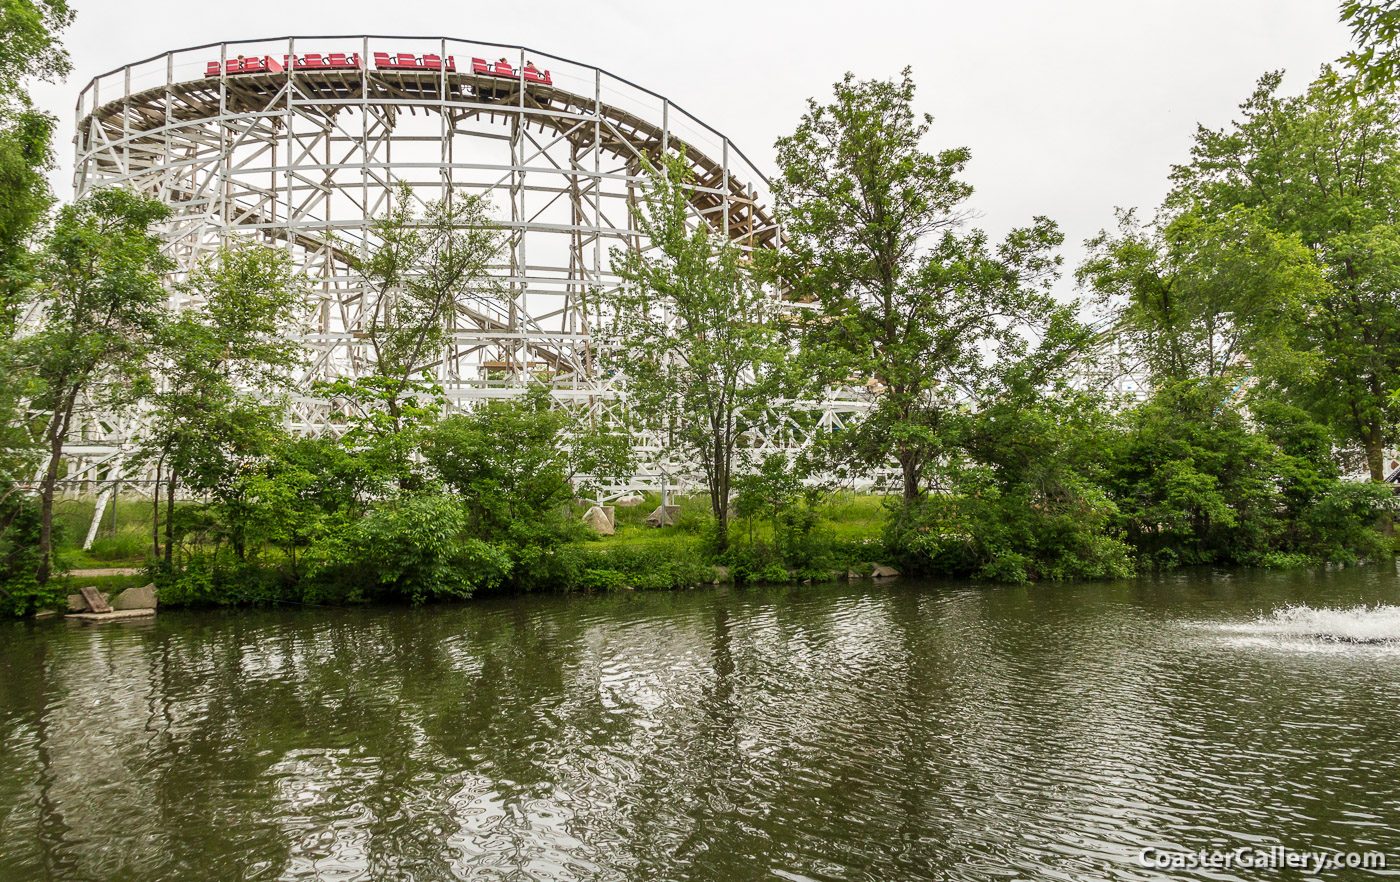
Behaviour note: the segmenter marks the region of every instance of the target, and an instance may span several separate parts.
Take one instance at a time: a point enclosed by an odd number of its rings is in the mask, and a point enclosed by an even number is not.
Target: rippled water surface
[[[1389,567],[1304,575],[1188,575],[1126,583],[1017,589],[929,583],[486,600],[453,607],[173,613],[139,624],[0,623],[0,880],[468,879],[493,880],[771,880],[1298,878],[1254,870],[1193,874],[1140,867],[1142,847],[1194,850],[1277,844],[1303,850],[1384,851],[1400,871],[1400,584]],[[1322,878],[1373,878],[1354,869]]]

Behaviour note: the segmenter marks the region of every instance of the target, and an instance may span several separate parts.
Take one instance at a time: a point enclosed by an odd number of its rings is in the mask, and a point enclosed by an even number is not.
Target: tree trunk
[[[60,461],[77,395],[77,387],[66,390],[67,399],[64,405],[56,409],[48,427],[50,458],[41,487],[41,520],[38,552],[40,559],[35,581],[41,586],[45,586],[50,576],[51,568],[53,525],[53,508]]]
[[[901,467],[903,482],[903,497],[906,503],[912,503],[920,497],[919,479],[919,470],[916,456],[907,452],[902,452],[899,456],[899,462]]]
[[[152,532],[153,550],[153,559],[158,561],[161,557],[161,549],[159,535],[160,515],[160,493],[163,458],[157,460],[152,494],[153,504]]]
[[[1384,482],[1386,474],[1386,464],[1383,443],[1382,425],[1378,419],[1367,425],[1367,436],[1365,442],[1365,448],[1371,480],[1378,483]],[[1385,536],[1390,536],[1394,530],[1394,519],[1391,511],[1381,511],[1378,515],[1378,528]]]
[[[44,477],[41,492],[41,519],[39,543],[39,568],[35,579],[41,587],[46,585],[50,574],[50,562],[52,547],[52,531],[54,498],[62,445],[61,436],[50,439],[50,461]]]
[[[171,572],[173,565],[173,513],[177,483],[177,476],[172,472],[167,482],[167,494],[165,536],[166,541],[164,562],[166,571]]]
[[[710,492],[712,512],[716,519],[716,533],[715,537],[716,547],[720,553],[728,549],[728,525],[727,498],[721,487],[720,464],[717,460],[711,470]],[[663,507],[666,501],[663,497]]]
[[[725,456],[725,445],[719,429],[719,421],[711,417],[710,422],[712,433],[710,453],[711,463],[709,470],[712,512],[716,519],[716,550],[721,553],[728,550],[728,462]]]
[[[1365,447],[1371,480],[1375,482],[1380,482],[1384,481],[1386,470],[1383,444],[1382,427],[1379,421],[1373,421],[1367,428],[1367,437],[1365,441]]]

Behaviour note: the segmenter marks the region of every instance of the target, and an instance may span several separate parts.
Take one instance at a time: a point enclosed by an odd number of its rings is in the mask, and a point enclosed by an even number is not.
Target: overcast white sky
[[[1323,64],[1341,55],[1350,44],[1334,0],[930,0],[926,2],[740,2],[728,0],[659,3],[622,0],[471,2],[464,0],[263,0],[70,0],[78,15],[66,38],[76,69],[66,85],[37,85],[36,96],[62,122],[56,192],[71,196],[71,130],[76,93],[93,75],[172,49],[214,41],[278,36],[359,33],[439,36],[517,44],[601,67],[662,94],[731,138],[765,173],[773,174],[773,141],[793,129],[809,96],[826,97],[833,82],[849,69],[861,78],[890,77],[909,64],[919,85],[917,108],[936,117],[927,147],[969,146],[978,223],[997,235],[1042,213],[1060,222],[1066,234],[1067,273],[1077,263],[1082,241],[1113,222],[1114,206],[1154,207],[1165,194],[1169,165],[1185,159],[1196,123],[1218,128],[1230,121],[1262,72],[1286,68],[1285,90],[1300,91]]]

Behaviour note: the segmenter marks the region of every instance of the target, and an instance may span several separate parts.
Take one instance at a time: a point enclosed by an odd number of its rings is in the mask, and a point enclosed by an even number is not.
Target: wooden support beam
[[[113,611],[111,606],[104,600],[95,587],[89,586],[80,588],[80,592],[91,611],[95,613],[110,613]]]

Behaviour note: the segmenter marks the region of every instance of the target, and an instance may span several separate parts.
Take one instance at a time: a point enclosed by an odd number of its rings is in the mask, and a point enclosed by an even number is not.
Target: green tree
[[[288,332],[305,297],[305,278],[296,273],[285,250],[244,242],[232,242],[201,262],[191,273],[182,289],[199,306],[171,316],[160,331],[157,364],[162,383],[151,398],[152,414],[143,443],[144,460],[156,463],[156,512],[163,480],[166,497],[164,562],[168,569],[173,562],[175,497],[182,482],[198,494],[211,495],[226,508],[237,506],[237,473],[265,451],[280,423],[283,409],[277,399],[277,390],[288,388],[288,371],[302,355]],[[245,553],[240,520],[232,517],[227,525],[239,558]],[[160,542],[154,537],[156,555],[160,557]]]
[[[56,120],[35,108],[27,90],[30,80],[56,82],[69,72],[69,61],[57,38],[73,17],[64,0],[4,0],[0,10],[0,122],[0,392],[0,493],[7,493],[31,475],[39,453],[24,411],[32,392],[20,348],[14,344],[18,318],[32,290],[35,271],[34,239],[54,201],[45,174],[53,168],[52,137]],[[9,505],[13,509],[26,505],[14,499]]]
[[[0,332],[9,340],[17,330],[16,323],[29,291],[34,269],[31,247],[35,234],[53,202],[45,175],[53,165],[50,145],[54,120],[31,109],[9,116],[0,108]]]
[[[510,571],[510,562],[499,548],[465,533],[466,521],[460,500],[433,494],[406,494],[384,501],[342,530],[328,532],[313,550],[312,574],[350,591],[349,599],[371,598],[378,592],[389,591],[419,604],[431,598],[468,598],[475,589],[495,587]]]
[[[1194,564],[1275,565],[1317,560],[1350,560],[1375,554],[1381,547],[1373,526],[1389,495],[1384,487],[1341,481],[1324,452],[1327,445],[1301,410],[1265,401],[1252,404],[1253,421],[1236,407],[1221,405],[1218,385],[1200,380],[1167,386],[1125,415],[1125,431],[1109,449],[1108,488],[1118,507],[1126,536],[1145,560],[1158,565]]]
[[[541,524],[560,511],[576,495],[592,488],[578,484],[580,476],[605,481],[630,473],[632,457],[630,438],[624,434],[592,430],[576,421],[568,411],[553,407],[548,391],[541,387],[515,399],[485,401],[468,413],[455,414],[439,422],[423,437],[423,455],[441,479],[464,500],[472,533],[496,540],[508,538],[515,527]]]
[[[541,387],[515,399],[483,401],[471,411],[447,417],[424,434],[421,453],[438,477],[454,492],[465,513],[465,536],[492,543],[509,557],[514,585],[521,589],[548,582],[556,573],[558,547],[579,535],[580,527],[570,516],[570,499],[597,489],[593,482],[606,483],[632,473],[634,465],[630,436],[597,429],[565,409],[553,407],[549,393]]]
[[[0,102],[0,325],[7,340],[14,331],[14,320],[30,272],[29,248],[32,237],[53,202],[45,174],[53,165],[51,143],[55,120],[34,108],[26,86],[31,79],[55,83],[71,70],[68,56],[59,43],[59,35],[74,17],[64,0],[4,0],[0,7]]]
[[[1198,215],[1207,223],[1222,223],[1244,211],[1280,236],[1297,239],[1312,252],[1328,286],[1301,314],[1291,346],[1310,357],[1311,369],[1300,375],[1274,378],[1288,396],[1334,430],[1339,441],[1362,446],[1374,481],[1384,477],[1383,449],[1394,440],[1400,405],[1394,398],[1400,384],[1400,232],[1394,209],[1400,201],[1400,120],[1394,95],[1387,90],[1358,96],[1335,71],[1328,69],[1299,97],[1279,97],[1280,74],[1267,74],[1242,109],[1242,119],[1221,131],[1198,129],[1190,163],[1176,168],[1168,209]]]
[[[814,562],[806,558],[804,545],[819,521],[815,506],[824,491],[822,487],[806,484],[804,479],[808,477],[808,464],[799,459],[796,463],[782,452],[765,455],[754,469],[736,480],[735,515],[748,521],[748,544],[757,547],[754,531],[754,517],[765,517],[771,526],[773,550],[785,564],[809,566]]]
[[[1350,27],[1358,47],[1344,56],[1343,62],[1358,74],[1358,85],[1367,90],[1379,90],[1392,86],[1400,75],[1400,3],[1395,0],[1344,0],[1340,5],[1341,20]]]
[[[172,263],[161,251],[162,239],[150,228],[168,217],[170,209],[158,202],[124,190],[103,188],[61,209],[41,255],[38,295],[43,312],[42,323],[22,341],[25,363],[40,386],[34,400],[46,413],[42,439],[47,460],[40,486],[41,516],[37,581],[41,586],[49,580],[52,552],[53,504],[64,452],[79,404],[116,406],[129,401],[149,378],[146,368],[149,354],[158,337],[165,315],[164,275]]]
[[[1047,293],[1061,260],[1053,252],[1063,239],[1053,222],[1038,217],[1031,227],[1014,230],[996,247],[980,229],[960,233],[972,187],[958,178],[970,157],[965,147],[931,154],[921,147],[932,120],[913,111],[914,85],[908,69],[895,81],[857,81],[849,74],[835,86],[834,102],[824,106],[812,99],[795,133],[777,141],[780,176],[774,185],[789,247],[767,260],[766,268],[796,300],[818,307],[805,323],[809,375],[822,383],[862,383],[875,396],[869,414],[846,435],[841,456],[873,470],[893,460],[901,467],[903,499],[916,500],[928,486],[935,466],[949,457],[968,410],[967,401],[981,396],[996,361],[1017,358],[1026,350],[1025,330],[1065,311]]]
[[[34,579],[39,567],[40,505],[30,497],[20,492],[18,486],[9,486],[0,492],[0,615],[22,616],[44,608],[51,608],[61,601],[64,593],[55,581],[40,587]]]
[[[1131,551],[1115,521],[1119,511],[1105,489],[1105,451],[1112,446],[1117,429],[1101,392],[1081,386],[1086,360],[1096,358],[1090,330],[1063,313],[1049,324],[1039,345],[1023,356],[998,362],[978,404],[965,415],[943,471],[940,492],[892,508],[885,529],[886,544],[909,572],[937,572],[1012,582],[1121,577],[1132,573]]]
[[[1293,235],[1275,232],[1253,209],[1229,209],[1219,218],[1205,218],[1190,209],[1176,215],[1160,215],[1152,225],[1140,224],[1132,211],[1120,211],[1117,234],[1102,232],[1088,242],[1089,256],[1077,272],[1078,283],[1091,291],[1117,348],[1126,356],[1128,372],[1142,372],[1156,383],[1176,383],[1199,378],[1240,382],[1256,371],[1275,374],[1294,370],[1298,359],[1290,347],[1293,327],[1313,308],[1327,287],[1311,252]]]
[[[757,282],[741,249],[715,235],[706,222],[695,223],[688,193],[692,184],[683,161],[671,159],[650,174],[644,200],[634,211],[638,227],[650,243],[650,250],[613,251],[613,263],[623,283],[615,290],[600,295],[612,316],[604,358],[626,377],[626,397],[633,417],[683,456],[702,467],[717,524],[716,541],[721,550],[727,547],[730,497],[741,435],[772,418],[783,377],[782,367],[788,353],[779,321],[778,301]]]
[[[1128,413],[1126,431],[1113,453],[1113,473],[1108,485],[1120,508],[1128,538],[1148,560],[1161,564],[1258,564],[1271,547],[1271,539],[1280,526],[1272,468],[1274,453],[1266,439],[1250,430],[1236,407],[1221,407],[1216,384],[1187,382],[1159,389],[1151,399]]]
[[[266,456],[234,477],[235,490],[219,508],[224,523],[233,530],[234,520],[247,551],[238,558],[252,562],[259,553],[272,549],[281,557],[277,564],[285,581],[296,584],[306,576],[305,557],[310,551],[364,516],[370,503],[372,480],[355,454],[332,438],[282,438],[275,439]]]
[[[349,404],[352,429],[348,442],[373,447],[401,488],[414,484],[412,461],[418,431],[441,413],[440,392],[425,374],[443,359],[446,343],[461,314],[471,310],[471,298],[491,295],[497,283],[489,271],[503,245],[503,233],[489,215],[490,203],[486,195],[452,194],[452,198],[428,203],[421,214],[416,208],[413,190],[401,184],[388,211],[373,223],[370,254],[359,267],[365,279],[365,342],[373,357],[372,374],[329,384],[324,392]]]

